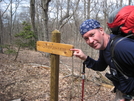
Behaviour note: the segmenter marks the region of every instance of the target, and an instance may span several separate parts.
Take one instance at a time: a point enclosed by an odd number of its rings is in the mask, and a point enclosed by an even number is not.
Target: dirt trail
[[[19,99],[19,98],[23,101],[49,101],[50,95],[50,69],[44,68],[41,67],[50,66],[49,59],[45,58],[43,53],[27,50],[23,50],[25,51],[21,51],[17,60],[18,61],[13,61],[13,60],[15,56],[9,56],[4,54],[0,54],[0,101],[10,101],[14,99]],[[67,66],[71,65],[72,60],[71,58],[61,57],[60,67],[59,82],[59,101],[81,101],[81,78],[77,77],[71,77],[73,76],[65,77],[65,76],[71,73],[68,66],[68,69]],[[114,94],[111,93],[110,90],[103,87],[98,86],[92,82],[86,80],[85,85],[85,101],[112,101]],[[74,68],[76,66],[77,62],[75,62],[75,64]],[[65,66],[64,62],[65,63],[67,64]],[[77,60],[78,59],[74,60],[77,61]]]

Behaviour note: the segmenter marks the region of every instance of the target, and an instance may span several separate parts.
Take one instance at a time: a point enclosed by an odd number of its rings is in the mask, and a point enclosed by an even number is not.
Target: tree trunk
[[[2,20],[1,11],[0,12],[0,53],[3,53],[2,45],[3,45],[2,39],[3,33],[3,24]]]
[[[12,0],[10,2],[10,24],[9,22],[10,29],[9,38],[10,42],[9,40],[10,44],[12,44],[12,22],[13,18],[12,9]]]
[[[122,7],[123,0],[120,0],[120,7]]]
[[[32,26],[34,33],[34,35],[37,36],[37,30],[35,24],[35,0],[30,0],[30,10],[31,20]],[[35,36],[36,41],[37,39]]]
[[[43,21],[43,31],[42,40],[45,41],[49,41],[49,37],[48,28],[48,12],[49,2],[52,0],[41,0],[42,9],[43,13],[42,15]],[[50,54],[48,53],[46,53],[46,57],[49,58]]]
[[[131,5],[132,0],[128,0],[128,5]]]
[[[90,19],[90,0],[88,0],[87,13],[87,19]]]
[[[63,23],[64,20],[70,16],[69,14],[70,4],[70,0],[68,0],[67,3],[67,11],[64,16],[60,19],[59,24],[60,27],[59,28],[60,30]]]
[[[43,18],[44,32],[44,39],[42,40],[46,41],[49,41],[48,28],[48,10],[49,2],[52,0],[41,0],[42,7],[43,11]]]

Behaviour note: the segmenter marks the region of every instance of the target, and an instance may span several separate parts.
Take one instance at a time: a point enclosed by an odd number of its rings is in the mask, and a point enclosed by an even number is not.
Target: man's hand
[[[87,58],[87,56],[83,53],[81,49],[71,49],[69,50],[74,51],[73,55],[83,60],[86,60]]]

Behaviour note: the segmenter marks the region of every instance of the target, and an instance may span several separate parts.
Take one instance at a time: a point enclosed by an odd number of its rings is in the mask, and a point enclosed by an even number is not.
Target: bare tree
[[[3,20],[2,20],[4,15],[10,6],[10,2],[8,5],[7,3],[7,6],[4,11],[0,9],[0,53],[3,53],[3,48],[1,47],[4,43],[3,40],[4,36],[3,38],[4,34],[3,36],[4,32],[3,31],[4,29],[3,24]],[[9,38],[5,39],[8,40],[8,39]],[[1,2],[3,2],[2,0]]]
[[[132,0],[128,0],[128,5],[131,5]]]
[[[35,16],[34,20],[36,17],[36,22],[35,26],[36,24],[36,32],[38,33],[36,33],[38,40],[42,40],[42,33],[41,35],[42,31],[42,28],[41,23],[42,25],[41,16],[42,8],[40,6],[40,2],[42,1],[38,2],[40,1],[36,1],[35,4]],[[35,20],[34,22],[35,23]]]
[[[3,53],[3,47],[2,49],[1,45],[3,45],[2,41],[3,37],[2,39],[3,33],[3,24],[2,19],[1,10],[0,12],[0,53]]]
[[[56,28],[60,30],[67,22],[66,21],[68,21],[68,18],[70,18],[70,9],[71,9],[71,6],[70,5],[71,5],[71,0],[66,0],[66,1],[63,0],[56,0],[56,4],[55,5],[56,5]],[[63,7],[64,4],[66,5],[66,10],[65,7]],[[63,3],[63,1],[67,3]],[[65,20],[67,20],[65,21]],[[66,4],[67,4],[67,5]],[[64,9],[63,8],[64,8]],[[65,21],[65,22],[64,22]]]
[[[60,27],[62,25],[64,20],[69,17],[70,4],[70,0],[68,0],[67,3],[67,10],[64,16],[60,19],[59,23]]]
[[[90,0],[88,0],[88,1],[87,5],[88,3],[87,10],[87,19],[90,19]]]
[[[9,42],[12,43],[12,40],[14,28],[14,24],[16,17],[16,13],[18,8],[21,1],[22,0],[18,1],[20,0],[16,0],[15,7],[13,7],[13,0],[10,0],[10,4],[9,2],[10,8],[10,16],[9,23],[10,21],[9,25],[10,29],[9,36]]]
[[[36,36],[37,33],[37,30],[35,25],[35,0],[30,0],[30,15],[31,15],[31,23],[32,23],[32,28],[33,28],[34,34]],[[36,37],[35,38],[36,38]]]
[[[123,0],[120,0],[120,5],[118,6],[122,7]]]
[[[12,25],[13,21],[13,17],[12,8],[12,0],[10,0],[10,35],[9,33],[10,38],[10,42],[11,44],[12,36],[12,29],[13,25],[12,27],[13,23]]]
[[[103,5],[103,9],[104,19],[104,28],[106,31],[106,28],[107,24],[106,26],[108,15],[108,5],[107,1],[104,0],[102,4]]]
[[[43,20],[44,30],[44,34],[43,38],[45,38],[42,40],[49,41],[48,28],[48,12],[49,2],[52,0],[41,0],[41,5],[43,12],[43,17],[42,15]]]

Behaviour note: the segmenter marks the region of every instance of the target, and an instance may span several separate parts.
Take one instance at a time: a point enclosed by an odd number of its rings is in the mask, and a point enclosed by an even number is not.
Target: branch
[[[77,5],[74,11],[73,12],[64,23],[60,25],[59,30],[65,25],[74,14],[76,11],[78,7],[79,2],[81,0],[78,0],[78,2],[75,4]],[[66,15],[67,17],[67,14]]]
[[[10,5],[11,4],[9,4],[6,9],[2,14],[2,18],[4,14],[8,9]]]

